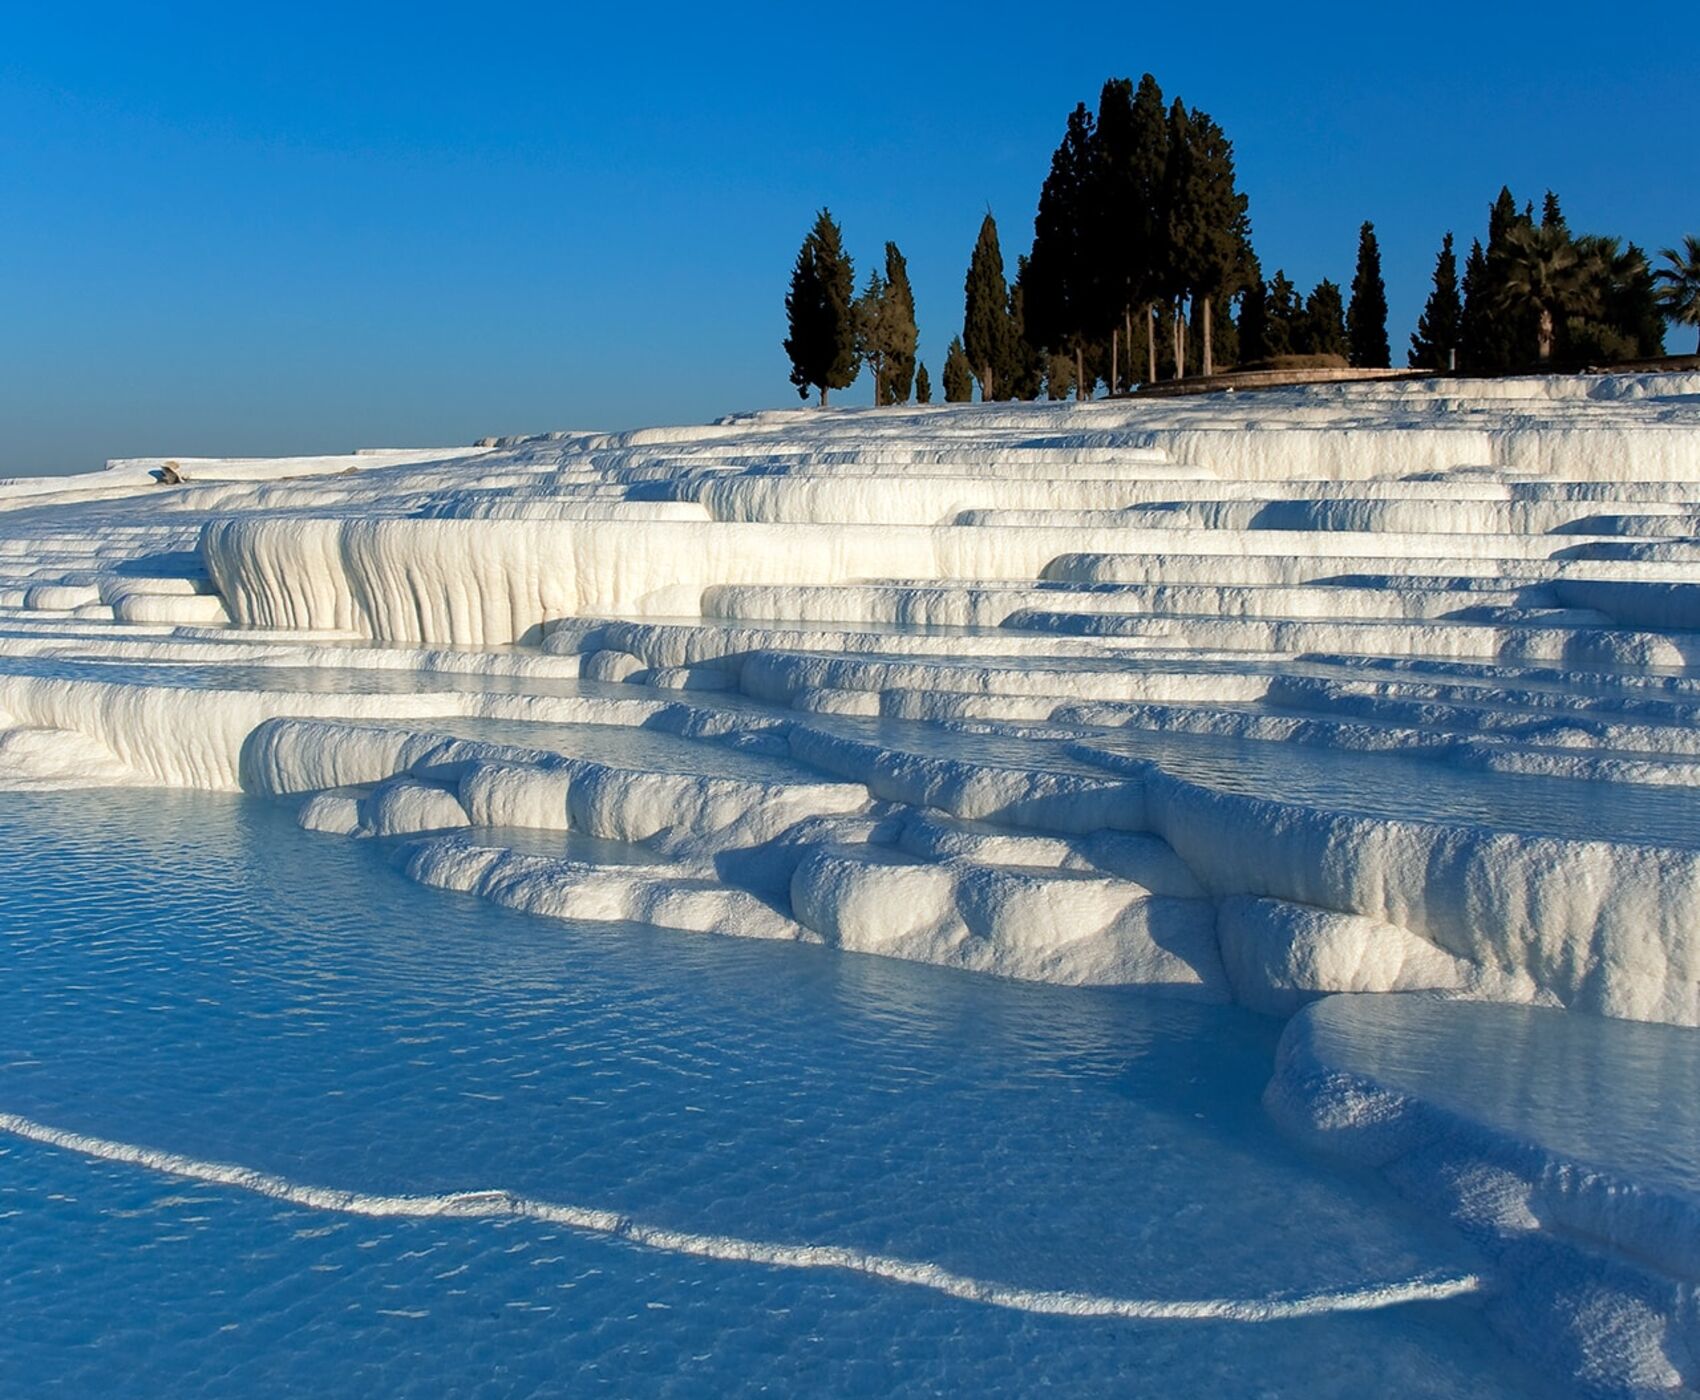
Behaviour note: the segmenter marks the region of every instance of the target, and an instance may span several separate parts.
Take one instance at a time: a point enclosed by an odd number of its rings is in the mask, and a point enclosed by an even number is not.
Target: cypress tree
[[[1486,256],[1480,240],[1473,240],[1471,250],[1467,256],[1462,284],[1462,306],[1460,326],[1460,362],[1474,372],[1490,368],[1492,329]]]
[[[1168,252],[1162,290],[1169,304],[1174,376],[1184,374],[1184,303],[1196,272],[1193,250],[1202,233],[1206,217],[1202,208],[1202,192],[1188,112],[1178,97],[1170,107],[1167,128],[1167,156],[1163,204],[1166,215]]]
[[[915,400],[918,404],[926,405],[931,403],[931,384],[927,369],[923,362],[917,362],[914,383]]]
[[[1254,260],[1251,253],[1247,198],[1236,189],[1232,144],[1209,114],[1195,108],[1189,114],[1186,125],[1185,214],[1191,226],[1184,228],[1186,243],[1177,243],[1170,254],[1184,274],[1185,289],[1194,304],[1194,318],[1201,325],[1201,354],[1187,358],[1204,373],[1214,372],[1213,329],[1218,305],[1246,285]]]
[[[1298,350],[1304,337],[1303,310],[1294,285],[1287,279],[1283,270],[1279,269],[1267,285],[1262,299],[1264,319],[1263,334],[1267,357],[1271,358],[1291,354]]]
[[[1390,367],[1391,354],[1387,330],[1387,304],[1378,243],[1372,222],[1366,221],[1361,225],[1356,268],[1351,290],[1351,300],[1347,315],[1349,359],[1355,366],[1383,368]]]
[[[1490,209],[1488,238],[1483,269],[1476,281],[1477,313],[1473,327],[1475,339],[1471,369],[1502,372],[1534,361],[1538,355],[1536,317],[1532,314],[1519,315],[1510,310],[1506,289],[1512,256],[1510,239],[1517,230],[1533,227],[1532,209],[1519,210],[1508,187],[1503,187]],[[1470,319],[1470,282],[1466,268],[1466,319]]]
[[[1542,227],[1556,228],[1568,234],[1568,226],[1561,209],[1559,200],[1555,193],[1550,189],[1545,192],[1541,222]]]
[[[1018,255],[1016,278],[1010,289],[1009,311],[1011,324],[1012,368],[1010,383],[1010,397],[1021,400],[1035,400],[1041,391],[1045,376],[1045,357],[1042,351],[1033,346],[1027,336],[1025,312],[1026,284],[1030,276],[1030,259],[1025,255]]]
[[[821,407],[826,405],[829,389],[849,387],[858,372],[853,262],[843,250],[841,231],[824,207],[799,251],[785,303],[790,333],[783,346],[792,363],[791,381],[806,400],[810,386],[818,387]]]
[[[915,370],[918,335],[913,294],[908,275],[906,261],[895,243],[888,241],[885,246],[885,272],[888,304],[884,321],[886,329],[884,399],[889,405],[908,402]]]
[[[1153,305],[1167,283],[1169,272],[1168,216],[1164,204],[1168,155],[1168,127],[1163,95],[1152,74],[1144,74],[1133,97],[1130,163],[1132,167],[1133,207],[1129,241],[1141,249],[1136,266],[1138,274],[1132,288],[1134,306],[1139,309],[1146,352],[1146,377],[1153,382],[1157,377],[1156,338],[1153,325]]]
[[[1252,364],[1268,359],[1273,352],[1270,346],[1270,334],[1268,292],[1260,277],[1256,277],[1247,287],[1241,299],[1238,327],[1239,350],[1241,363]]]
[[[1408,359],[1410,366],[1444,372],[1454,368],[1454,357],[1460,345],[1463,309],[1460,299],[1453,235],[1449,230],[1445,235],[1436,263],[1432,289],[1412,339]]]
[[[943,371],[943,381],[946,403],[964,403],[972,401],[973,385],[973,374],[968,357],[960,338],[953,338],[948,349]]]
[[[1298,326],[1295,349],[1304,354],[1346,357],[1347,340],[1341,289],[1329,279],[1322,279],[1306,300]]]
[[[1084,372],[1085,330],[1091,319],[1092,278],[1083,226],[1093,157],[1094,119],[1083,102],[1070,114],[1064,138],[1055,152],[1039,198],[1029,276],[1024,291],[1025,332],[1033,345],[1054,355],[1071,354],[1076,361],[1075,392],[1083,399],[1089,391]]]
[[[1147,322],[1149,303],[1159,292],[1167,255],[1167,229],[1163,203],[1168,134],[1162,92],[1148,72],[1136,88],[1128,79],[1111,79],[1101,89],[1086,196],[1087,258],[1091,266],[1091,313],[1080,329],[1093,341],[1109,337],[1111,392],[1137,380],[1143,372],[1133,356],[1135,311]]]
[[[989,210],[982,223],[965,282],[964,347],[985,402],[1008,394],[1007,380],[1015,358],[1009,309],[1009,295],[995,221]]]
[[[858,357],[868,365],[873,381],[875,407],[885,405],[884,384],[885,345],[887,340],[887,285],[879,270],[870,273],[865,289],[854,305],[854,318]]]

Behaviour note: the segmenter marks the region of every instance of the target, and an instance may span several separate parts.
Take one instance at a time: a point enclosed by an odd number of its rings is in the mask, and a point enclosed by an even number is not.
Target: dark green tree
[[[1092,315],[1083,330],[1093,340],[1109,339],[1109,368],[1107,382],[1113,392],[1140,377],[1132,351],[1135,318],[1148,321],[1149,304],[1161,289],[1168,252],[1168,230],[1164,206],[1168,129],[1162,94],[1153,76],[1145,74],[1136,89],[1129,79],[1111,79],[1102,88],[1094,133],[1086,202],[1088,257],[1092,270]]]
[[[1009,313],[1009,294],[995,220],[989,210],[982,223],[965,282],[964,346],[985,402],[1008,396],[1006,380],[1010,375],[1015,361],[1012,326]]]
[[[1154,305],[1169,280],[1168,216],[1164,204],[1168,158],[1168,125],[1163,93],[1150,73],[1143,75],[1133,99],[1131,146],[1135,207],[1133,217],[1136,222],[1130,234],[1144,250],[1138,265],[1140,275],[1134,287],[1133,308],[1144,323],[1141,332],[1146,345],[1146,373],[1149,380],[1157,379],[1156,338],[1153,325]]]
[[[1030,275],[1030,261],[1026,255],[1019,255],[1017,261],[1017,275],[1010,289],[1010,318],[1012,329],[1012,369],[1009,387],[1010,397],[1021,400],[1037,399],[1044,386],[1046,357],[1042,351],[1032,345],[1026,334],[1025,321],[1026,283]]]
[[[1237,190],[1232,145],[1219,125],[1203,110],[1180,113],[1178,101],[1168,127],[1168,148],[1173,176],[1168,186],[1168,206],[1170,288],[1193,303],[1194,318],[1201,328],[1201,354],[1186,355],[1184,334],[1176,358],[1208,374],[1214,370],[1214,322],[1218,302],[1239,292],[1249,280],[1254,263],[1251,253],[1247,198]]]
[[[1454,357],[1459,345],[1463,311],[1459,291],[1453,235],[1449,230],[1445,235],[1435,268],[1432,289],[1411,341],[1408,362],[1411,367],[1445,372],[1454,368]]]
[[[1479,373],[1493,368],[1490,362],[1495,334],[1492,319],[1494,314],[1489,301],[1489,279],[1485,251],[1479,239],[1474,241],[1466,260],[1462,284],[1462,304],[1460,326],[1460,362],[1463,367]]]
[[[1567,234],[1569,232],[1567,223],[1561,209],[1559,200],[1555,193],[1549,189],[1544,196],[1541,227],[1555,228]]]
[[[881,273],[876,270],[870,273],[864,290],[853,306],[857,352],[859,359],[866,363],[872,375],[875,407],[884,406],[884,366],[886,351],[887,284]]]
[[[1169,347],[1176,378],[1185,372],[1185,324],[1184,305],[1192,272],[1188,250],[1201,230],[1205,217],[1202,209],[1201,184],[1196,168],[1196,154],[1189,115],[1178,97],[1170,106],[1167,123],[1167,149],[1163,201],[1166,218],[1168,254],[1161,291],[1168,304],[1171,341]]]
[[[966,403],[972,401],[973,389],[973,372],[966,352],[960,338],[953,338],[948,349],[943,371],[943,381],[946,403]]]
[[[1092,318],[1085,332],[1095,339],[1108,335],[1110,350],[1109,392],[1116,393],[1122,381],[1126,311],[1132,304],[1145,250],[1131,235],[1140,212],[1133,168],[1133,88],[1130,79],[1106,80],[1100,94],[1083,209],[1086,256],[1093,274]]]
[[[1075,393],[1083,399],[1089,391],[1084,368],[1087,337],[1094,314],[1094,288],[1089,243],[1085,233],[1087,203],[1093,163],[1094,119],[1083,102],[1070,114],[1065,135],[1055,153],[1039,198],[1029,276],[1024,287],[1025,332],[1033,345],[1052,354],[1073,356],[1076,366]]]
[[[1474,278],[1466,265],[1465,292],[1465,344],[1468,366],[1475,371],[1502,372],[1524,365],[1538,357],[1537,321],[1527,305],[1506,294],[1510,238],[1516,230],[1534,227],[1531,209],[1519,210],[1508,187],[1503,187],[1490,209],[1488,235],[1482,268]]]
[[[909,400],[916,363],[918,335],[913,294],[908,274],[906,261],[895,243],[888,241],[885,246],[885,272],[888,304],[884,321],[886,332],[884,379],[885,403],[900,404]]]
[[[841,230],[823,207],[799,252],[785,303],[790,333],[783,346],[792,363],[791,381],[805,400],[811,386],[818,388],[820,405],[826,406],[829,390],[849,387],[858,372],[853,264],[842,246]]]
[[[1700,237],[1689,233],[1684,238],[1682,248],[1664,248],[1660,255],[1665,264],[1655,275],[1660,308],[1671,321],[1692,327],[1700,327]]]
[[[893,242],[885,245],[885,273],[871,272],[865,290],[855,304],[857,350],[872,372],[876,407],[904,403],[909,399],[917,340],[913,301],[904,259]]]
[[[1248,286],[1241,299],[1238,326],[1239,351],[1242,363],[1253,363],[1265,360],[1270,356],[1268,291],[1260,276],[1256,277]]]
[[[1347,317],[1349,359],[1354,366],[1385,368],[1390,366],[1391,354],[1387,329],[1387,304],[1378,243],[1372,222],[1367,221],[1361,226],[1356,265]]]
[[[931,403],[931,381],[924,363],[917,362],[914,384],[915,400],[918,404],[926,405]]]
[[[1347,349],[1347,338],[1341,289],[1328,278],[1319,282],[1306,299],[1295,329],[1295,350],[1300,354],[1335,356],[1345,359]]]
[[[1303,327],[1304,309],[1295,286],[1285,277],[1284,270],[1278,269],[1267,286],[1264,297],[1265,319],[1265,341],[1268,356],[1275,357],[1298,352],[1305,335]]]

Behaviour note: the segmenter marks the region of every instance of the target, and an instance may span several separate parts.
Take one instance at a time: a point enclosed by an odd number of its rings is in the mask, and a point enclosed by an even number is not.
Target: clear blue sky
[[[998,215],[1009,261],[1030,241],[1034,200],[1069,109],[1112,76],[1154,72],[1166,91],[1213,113],[1234,141],[1261,259],[1303,284],[1350,277],[1358,223],[1373,218],[1382,238],[1397,354],[1420,307],[1441,232],[1453,227],[1466,247],[1502,181],[1524,199],[1557,188],[1573,226],[1666,246],[1700,225],[1694,46],[1682,32],[1650,39],[1641,12],[1567,3],[1462,9],[1349,5],[855,6],[218,5],[9,5],[0,21],[0,474],[94,468],[108,455],[290,452],[464,441],[489,433],[678,422],[796,401],[782,351],[783,293],[796,247],[819,204],[831,206],[861,267],[892,237],[910,258],[926,359],[937,381],[944,346],[960,322],[963,270],[984,208]]]

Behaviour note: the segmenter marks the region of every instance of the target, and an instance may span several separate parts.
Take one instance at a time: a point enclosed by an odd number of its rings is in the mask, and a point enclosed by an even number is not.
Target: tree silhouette
[[[1445,371],[1454,368],[1453,356],[1459,344],[1463,312],[1460,298],[1453,235],[1449,230],[1445,235],[1436,263],[1432,289],[1413,337],[1408,358],[1411,367]]]
[[[790,332],[783,346],[792,362],[791,381],[806,400],[810,386],[818,387],[821,407],[826,405],[829,389],[849,387],[858,371],[854,299],[854,274],[851,260],[843,250],[841,230],[824,207],[800,249],[785,302]]]
[[[1387,331],[1387,304],[1378,243],[1373,224],[1367,221],[1361,225],[1356,268],[1351,290],[1351,299],[1347,315],[1348,341],[1350,362],[1357,367],[1389,368],[1391,355]]]

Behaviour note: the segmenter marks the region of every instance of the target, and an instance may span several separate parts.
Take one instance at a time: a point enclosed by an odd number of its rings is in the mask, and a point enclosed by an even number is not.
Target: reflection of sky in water
[[[1426,997],[1337,998],[1310,1012],[1320,1058],[1471,1118],[1541,1143],[1574,1160],[1620,1173],[1642,1185],[1687,1195],[1700,1205],[1700,1035],[1690,1028],[1592,1017],[1549,1009],[1433,1000]]]
[[[1318,1165],[1279,1139],[1259,1106],[1278,1027],[1244,1012],[1101,990],[1051,988],[802,946],[539,920],[406,883],[383,845],[302,834],[283,807],[205,794],[120,793],[0,797],[0,859],[11,872],[0,908],[0,1108],[52,1124],[329,1185],[407,1192],[499,1186],[686,1229],[878,1249],[1002,1281],[1137,1297],[1236,1297],[1403,1279],[1422,1269],[1471,1267],[1459,1241],[1412,1221],[1380,1185]],[[0,1303],[10,1340],[0,1351],[0,1383],[19,1394],[62,1376],[75,1389],[177,1394],[238,1389],[445,1393],[491,1383],[499,1389],[1013,1393],[1265,1393],[1298,1395],[1539,1393],[1489,1339],[1470,1301],[1276,1324],[1114,1323],[1006,1312],[829,1271],[789,1271],[660,1255],[527,1222],[365,1220],[325,1215],[0,1139]]]

